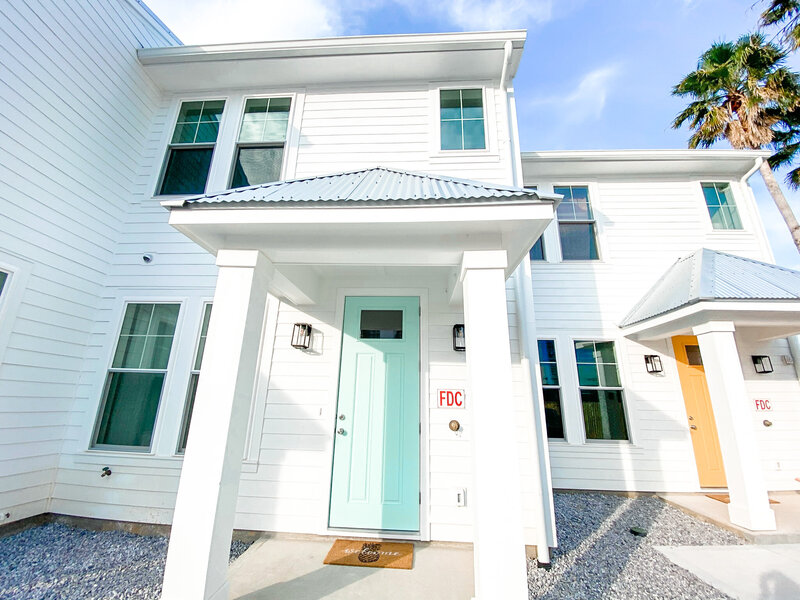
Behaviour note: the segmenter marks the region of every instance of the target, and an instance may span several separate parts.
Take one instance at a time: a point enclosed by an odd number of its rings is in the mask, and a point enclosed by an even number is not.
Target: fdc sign
[[[437,404],[438,408],[454,408],[461,409],[465,408],[465,397],[464,390],[457,389],[449,390],[439,389],[441,390],[437,390]]]

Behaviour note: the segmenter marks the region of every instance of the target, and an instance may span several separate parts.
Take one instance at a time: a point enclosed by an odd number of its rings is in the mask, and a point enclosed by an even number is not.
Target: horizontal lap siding
[[[141,153],[150,130],[157,93],[136,60],[135,48],[175,43],[135,2],[62,2],[47,1],[5,3],[0,9],[0,138],[0,213],[4,221],[0,237],[0,261],[17,270],[6,291],[14,300],[13,321],[0,325],[9,338],[0,360],[0,505],[14,520],[47,511],[66,429],[72,421],[72,402],[85,374],[84,362],[105,282],[141,166]]]
[[[754,206],[747,188],[734,182],[735,199],[746,229],[740,232],[712,231],[698,183],[687,181],[602,181],[590,183],[591,199],[599,233],[602,262],[588,263],[532,264],[533,292],[539,338],[554,338],[557,343],[565,418],[579,431],[583,430],[573,344],[573,339],[606,339],[615,341],[623,380],[626,408],[633,444],[595,441],[582,444],[556,441],[550,443],[553,483],[556,488],[658,491],[697,491],[699,485],[682,393],[669,341],[637,343],[625,338],[617,324],[675,261],[703,247],[769,261],[768,251],[762,244]],[[773,442],[774,450],[765,452],[764,463],[772,466],[768,476],[775,486],[780,478],[785,483],[792,459],[784,461],[786,470],[780,475],[776,470],[777,454],[786,432],[761,432],[765,449]],[[664,376],[654,376],[645,371],[644,354],[660,354],[664,364]],[[797,386],[780,384],[780,397],[793,391]],[[547,189],[548,182],[534,182]]]

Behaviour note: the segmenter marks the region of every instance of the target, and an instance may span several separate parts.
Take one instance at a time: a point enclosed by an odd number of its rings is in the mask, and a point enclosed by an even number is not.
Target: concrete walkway
[[[774,544],[770,545],[657,547],[656,549],[677,565],[691,572],[704,581],[726,594],[738,600],[788,600],[800,598],[800,544]]]
[[[230,568],[231,599],[262,600],[273,599],[312,600],[345,598],[355,600],[426,598],[441,600],[469,600],[474,596],[473,577],[473,552],[470,544],[415,543],[413,568],[409,570],[324,565],[323,561],[335,538],[308,537],[294,537],[281,535],[276,537],[264,536],[254,543]]]
[[[800,491],[784,491],[782,492],[770,492],[769,497],[779,503],[769,505],[775,513],[777,527],[777,531],[752,531],[731,523],[728,516],[728,504],[709,497],[703,493],[664,493],[658,495],[666,502],[701,520],[712,523],[735,533],[754,544],[793,544],[800,543]]]

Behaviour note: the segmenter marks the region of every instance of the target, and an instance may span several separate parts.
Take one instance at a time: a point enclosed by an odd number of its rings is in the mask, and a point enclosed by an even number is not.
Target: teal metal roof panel
[[[184,206],[226,204],[257,204],[315,202],[329,203],[346,202],[416,203],[428,204],[489,201],[500,199],[513,200],[535,200],[539,199],[560,200],[561,196],[540,194],[533,190],[485,183],[470,180],[397,170],[381,167],[367,169],[330,175],[267,183],[260,185],[229,190],[219,193],[192,197],[184,200]]]
[[[800,300],[800,272],[770,264],[703,248],[673,264],[633,308],[619,325],[623,328],[701,301],[730,300]]]

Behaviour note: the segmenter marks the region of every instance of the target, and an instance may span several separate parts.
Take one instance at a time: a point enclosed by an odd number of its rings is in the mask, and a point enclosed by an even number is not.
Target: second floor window
[[[742,225],[738,210],[733,200],[730,184],[725,183],[701,183],[706,204],[713,228],[720,230],[742,230]]]
[[[451,89],[449,90],[440,90],[440,133],[442,150],[459,150],[482,149],[486,148],[483,102],[482,89]]]
[[[182,103],[173,135],[170,142],[164,173],[159,192],[163,195],[178,194],[200,194],[204,193],[219,129],[219,125],[224,106],[224,100],[194,101]]]
[[[562,259],[566,261],[571,260],[595,260],[599,259],[597,244],[595,222],[587,186],[555,186],[554,193],[563,195],[563,199],[557,209],[557,216],[561,245]]]
[[[291,100],[290,98],[250,98],[246,102],[238,143],[231,184],[232,188],[245,187],[279,180],[281,176]]]

